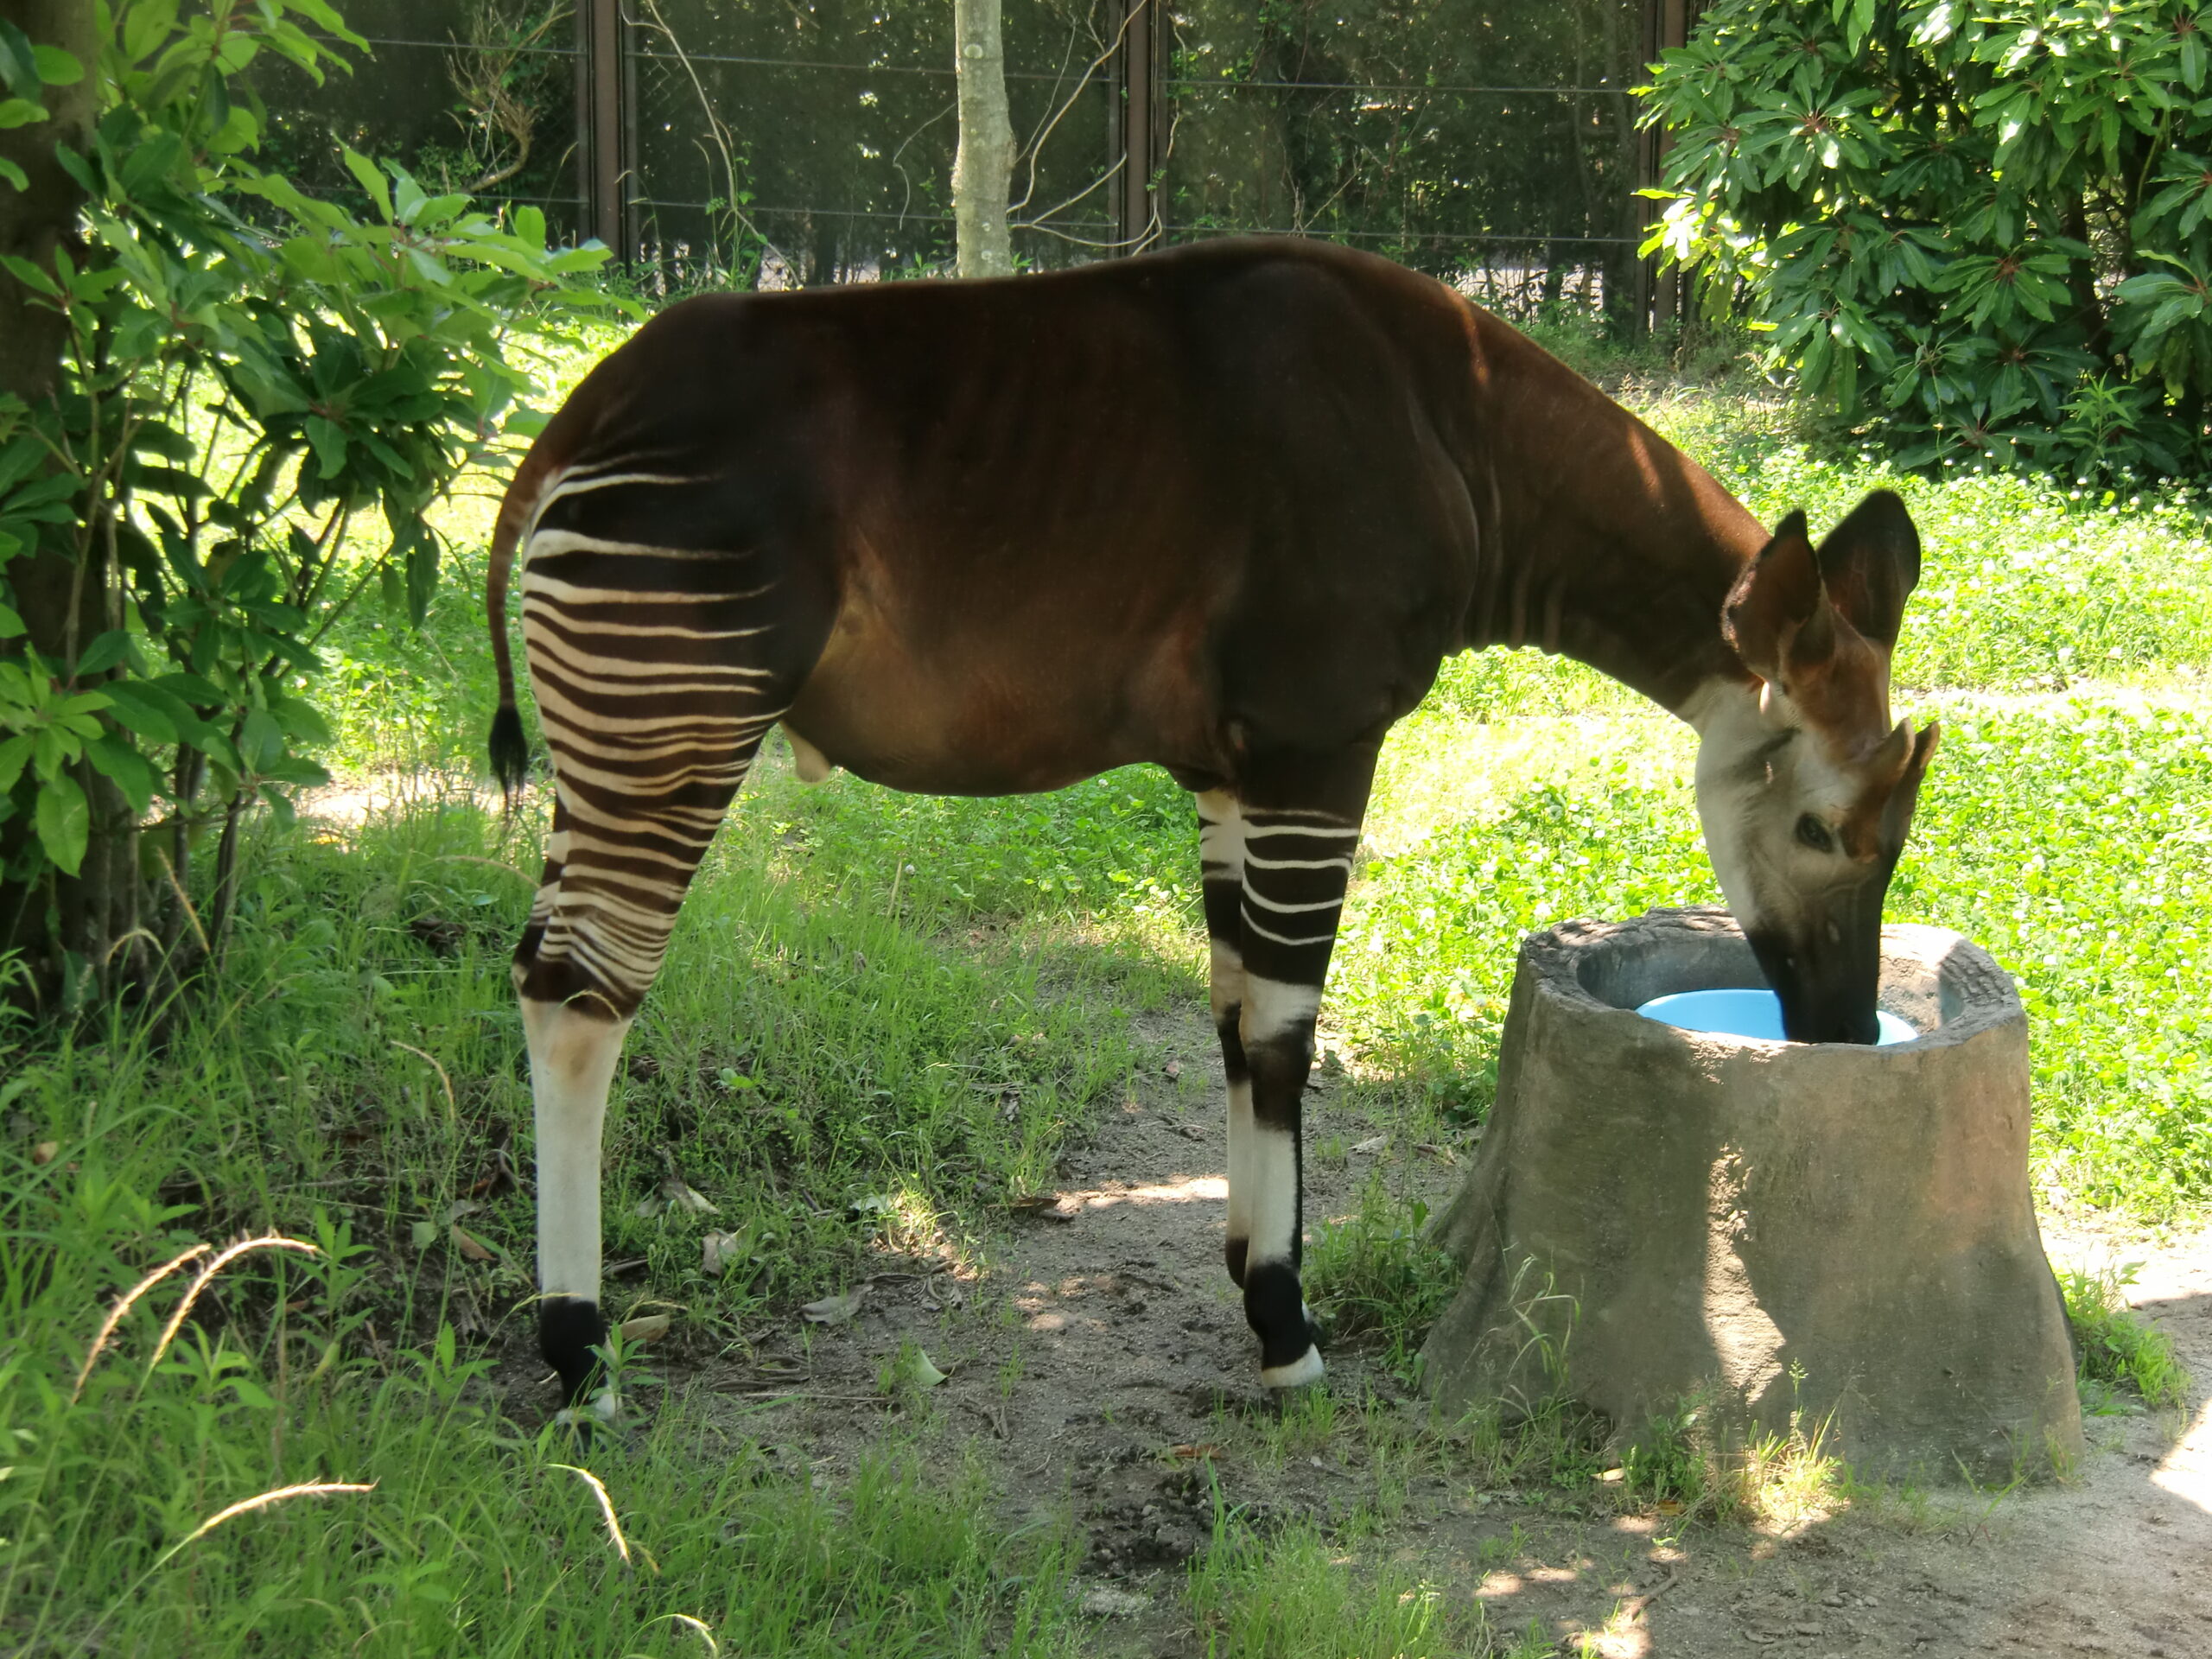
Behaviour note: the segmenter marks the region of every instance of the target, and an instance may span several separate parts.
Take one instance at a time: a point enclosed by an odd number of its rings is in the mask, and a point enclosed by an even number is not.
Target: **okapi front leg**
[[[1249,1236],[1243,1281],[1248,1320],[1262,1342],[1262,1382],[1281,1389],[1317,1381],[1324,1370],[1301,1292],[1302,1217],[1301,1098],[1311,1067],[1316,1018],[1359,831],[1357,817],[1316,810],[1258,808],[1248,803],[1243,810],[1243,876],[1239,909],[1244,990],[1237,1033],[1250,1077],[1251,1147],[1241,1165],[1231,1156],[1232,1213],[1240,1175],[1249,1185]],[[1368,772],[1358,776],[1362,802]]]

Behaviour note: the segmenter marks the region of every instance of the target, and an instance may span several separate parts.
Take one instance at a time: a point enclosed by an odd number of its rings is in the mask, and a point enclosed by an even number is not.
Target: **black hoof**
[[[1298,1271],[1286,1262],[1268,1262],[1252,1268],[1244,1279],[1244,1298],[1248,1323],[1261,1340],[1263,1372],[1296,1366],[1318,1345],[1319,1334],[1304,1307]]]
[[[548,1296],[541,1304],[539,1327],[540,1352],[543,1359],[559,1374],[564,1405],[573,1409],[586,1407],[591,1389],[600,1380],[601,1366],[596,1350],[607,1343],[607,1327],[597,1302],[574,1298]]]

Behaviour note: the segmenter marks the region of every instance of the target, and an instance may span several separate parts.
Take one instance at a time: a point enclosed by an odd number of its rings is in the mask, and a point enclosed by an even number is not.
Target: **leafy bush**
[[[93,78],[92,121],[58,136],[54,157],[82,196],[81,237],[65,236],[49,264],[6,257],[27,330],[41,310],[59,317],[60,385],[29,401],[0,389],[0,946],[27,945],[73,999],[106,970],[141,975],[151,952],[219,938],[231,899],[240,817],[257,800],[283,814],[289,791],[324,775],[305,753],[329,734],[309,696],[323,631],[367,590],[419,622],[437,581],[442,548],[423,514],[509,426],[531,384],[516,343],[605,302],[569,281],[606,252],[548,249],[543,215],[525,207],[504,228],[456,194],[429,195],[405,172],[347,152],[343,159],[375,208],[360,219],[251,162],[264,123],[245,72],[270,53],[317,77],[342,66],[331,41],[359,43],[322,0],[113,0],[99,11],[92,64],[0,23],[9,126],[41,120],[53,90]],[[219,828],[213,912],[204,925],[186,899],[194,851]],[[135,830],[158,806],[166,832],[146,853],[159,906],[141,921]],[[0,194],[25,188],[11,167]]]
[[[1709,308],[1741,301],[1767,339],[1766,358],[1854,424],[1875,422],[1906,465],[2063,466],[2075,474],[2190,471],[2204,455],[2205,395],[2212,383],[2212,12],[2186,0],[2058,7],[2008,0],[1969,8],[1957,0],[1718,0],[1688,46],[1668,53],[1652,79],[1650,116],[1675,136],[1663,175],[1669,206],[1649,246],[1696,273]]]

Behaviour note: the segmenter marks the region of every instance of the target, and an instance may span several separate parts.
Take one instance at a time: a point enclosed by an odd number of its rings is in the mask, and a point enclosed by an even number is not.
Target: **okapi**
[[[1695,792],[1711,858],[1798,1041],[1873,1041],[1881,906],[1938,733],[1890,722],[1888,665],[1919,562],[1917,533],[1895,494],[1872,493],[1815,549],[1795,512],[1770,536],[1704,470],[1516,331],[1437,281],[1332,245],[1241,239],[1030,277],[694,297],[658,315],[588,374],[518,467],[498,518],[486,592],[500,690],[491,753],[510,792],[525,768],[504,622],[511,563],[521,550],[524,634],[556,785],[544,874],[514,959],[536,1097],[541,1346],[572,1408],[584,1406],[606,1325],[599,1306],[601,1128],[619,1049],[661,962],[685,888],[770,728],[781,721],[804,778],[837,767],[901,791],[987,795],[1051,790],[1131,762],[1156,762],[1196,797],[1214,1013],[1228,1076],[1228,1258],[1271,1388],[1311,1382],[1324,1371],[1300,1289],[1300,1109],[1320,997],[1381,742],[1428,690],[1447,652],[1530,644],[1589,663],[1681,716],[1700,734]]]

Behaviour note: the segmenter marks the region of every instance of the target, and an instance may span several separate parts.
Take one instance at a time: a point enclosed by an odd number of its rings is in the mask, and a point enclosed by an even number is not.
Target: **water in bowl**
[[[1769,989],[1729,988],[1680,993],[1660,996],[1643,1003],[1637,1011],[1643,1016],[1684,1029],[1773,1041],[1785,1040],[1780,1002],[1775,993]],[[1913,1041],[1921,1034],[1909,1023],[1885,1010],[1878,1010],[1878,1046]]]

